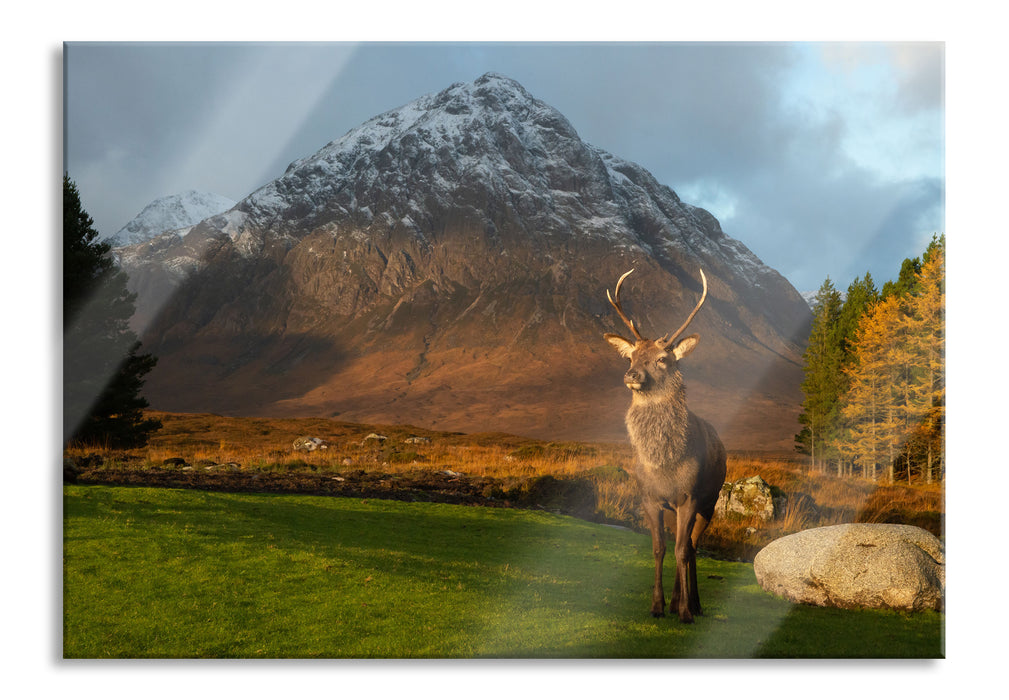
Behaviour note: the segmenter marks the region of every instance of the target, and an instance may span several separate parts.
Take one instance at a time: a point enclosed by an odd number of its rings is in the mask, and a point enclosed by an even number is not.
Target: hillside
[[[602,339],[602,333],[622,330],[604,295],[623,271],[637,269],[623,296],[646,334],[659,335],[678,326],[697,300],[701,266],[709,279],[709,300],[690,328],[703,342],[683,366],[691,406],[714,423],[731,449],[790,449],[800,402],[801,352],[810,320],[809,307],[785,279],[724,232],[710,213],[686,203],[641,167],[585,143],[564,116],[503,76],[489,74],[375,117],[303,160],[229,210],[198,223],[184,238],[167,234],[119,251],[145,315],[137,321],[147,348],[161,358],[145,390],[154,408],[173,411],[209,411],[233,415],[323,416],[358,422],[411,423],[441,430],[499,430],[549,439],[622,440],[622,416],[630,397],[620,381],[625,364]]]

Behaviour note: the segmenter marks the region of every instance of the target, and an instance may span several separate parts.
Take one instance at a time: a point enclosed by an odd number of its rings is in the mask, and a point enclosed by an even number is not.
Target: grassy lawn
[[[64,656],[68,658],[129,657],[447,657],[813,657],[942,657],[942,614],[907,614],[885,611],[844,611],[793,606],[760,590],[750,564],[701,559],[698,563],[701,597],[706,613],[694,626],[681,625],[674,616],[656,620],[648,615],[652,569],[648,536],[542,512],[328,497],[233,494],[161,489],[90,486],[64,486]],[[667,590],[671,590],[673,566],[668,562]]]

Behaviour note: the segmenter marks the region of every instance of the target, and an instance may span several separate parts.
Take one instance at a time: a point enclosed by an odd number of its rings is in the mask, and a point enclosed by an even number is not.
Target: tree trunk
[[[926,484],[931,484],[933,479],[932,474],[932,445],[930,440],[929,442],[927,452],[926,475]]]

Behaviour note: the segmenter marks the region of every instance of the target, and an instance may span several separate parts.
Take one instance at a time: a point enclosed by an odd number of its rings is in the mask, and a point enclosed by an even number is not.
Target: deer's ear
[[[682,339],[676,344],[672,351],[677,362],[692,352],[699,342],[699,334],[693,334]]]
[[[608,333],[603,336],[618,352],[623,357],[629,359],[635,346],[633,343],[618,335]]]

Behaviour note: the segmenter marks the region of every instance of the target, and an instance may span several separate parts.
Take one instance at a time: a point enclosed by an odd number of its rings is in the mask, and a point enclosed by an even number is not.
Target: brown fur
[[[691,335],[678,342],[674,338],[654,340],[642,338],[619,308],[619,301],[611,300],[638,339],[632,342],[613,333],[604,337],[631,363],[623,379],[632,391],[632,403],[626,414],[627,430],[636,455],[635,474],[641,494],[644,516],[652,535],[655,564],[655,580],[651,612],[655,617],[664,615],[665,603],[662,581],[662,566],[666,548],[664,518],[666,510],[674,514],[676,578],[669,612],[677,612],[682,622],[693,622],[694,616],[702,613],[697,586],[695,555],[697,543],[711,519],[726,472],[725,449],[714,428],[689,410],[678,362],[695,348],[700,336]]]

